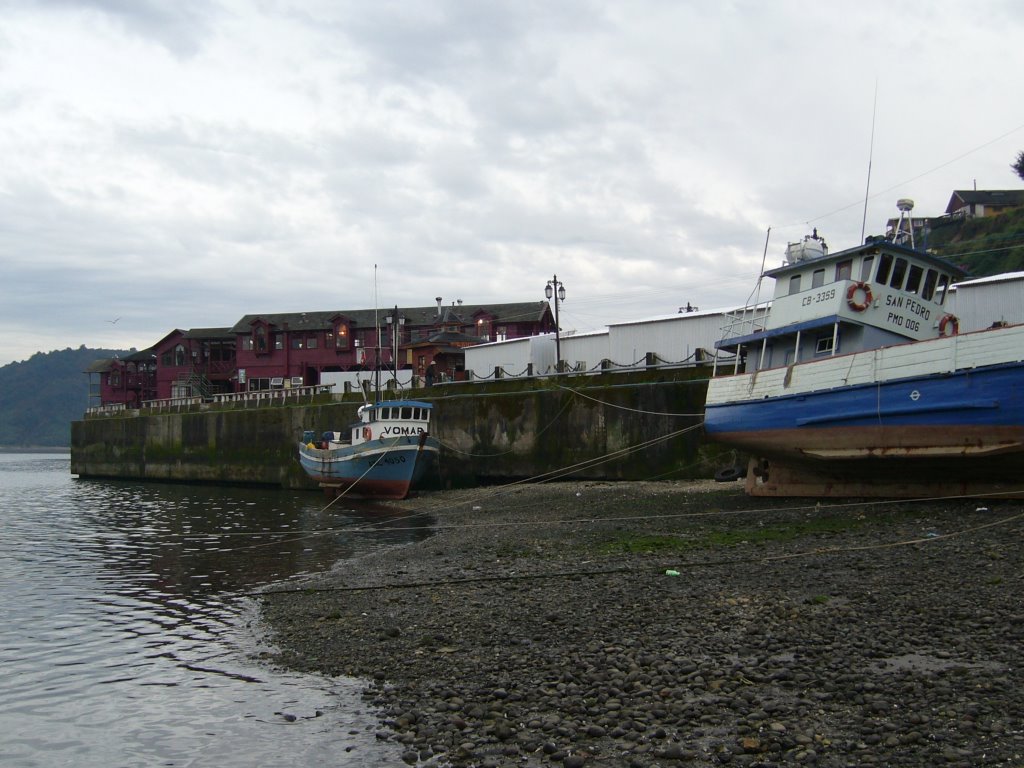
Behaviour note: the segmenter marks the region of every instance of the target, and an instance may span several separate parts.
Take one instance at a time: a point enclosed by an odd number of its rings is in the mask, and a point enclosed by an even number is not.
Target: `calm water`
[[[68,455],[0,454],[0,765],[7,766],[380,766],[400,764],[394,745],[375,742],[376,720],[359,702],[360,681],[275,673],[252,659],[259,650],[253,602],[243,594],[265,585],[325,570],[343,558],[428,535],[428,531],[389,531],[372,512],[328,508],[320,495],[264,490],[80,480],[70,476]],[[368,532],[344,531],[357,525]]]

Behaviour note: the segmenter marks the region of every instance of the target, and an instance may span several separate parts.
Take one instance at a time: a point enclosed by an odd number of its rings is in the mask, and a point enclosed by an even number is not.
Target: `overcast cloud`
[[[1024,5],[1014,2],[686,2],[679,0],[354,1],[0,0],[0,364],[68,346],[147,348],[173,328],[232,326],[243,314],[433,304],[435,296],[474,303],[536,301],[555,272],[568,292],[560,314],[564,330],[600,328],[611,322],[673,312],[688,302],[706,309],[744,302],[754,286],[769,226],[768,264],[779,264],[785,244],[818,227],[834,249],[859,243],[871,159],[866,234],[881,233],[900,196],[914,198],[918,215],[940,215],[954,189],[1020,188],[1010,165],[1023,147]]]

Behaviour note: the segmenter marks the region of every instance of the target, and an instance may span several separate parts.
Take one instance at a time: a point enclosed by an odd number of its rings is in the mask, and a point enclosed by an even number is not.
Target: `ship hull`
[[[870,496],[971,495],[1024,489],[1024,327],[1016,326],[868,351],[710,382],[704,429],[711,440],[730,445],[752,456],[747,477],[747,491],[756,495],[863,495]]]
[[[436,439],[424,434],[393,437],[329,449],[318,448],[299,443],[299,461],[306,474],[331,494],[380,499],[404,499],[435,462],[440,446]]]

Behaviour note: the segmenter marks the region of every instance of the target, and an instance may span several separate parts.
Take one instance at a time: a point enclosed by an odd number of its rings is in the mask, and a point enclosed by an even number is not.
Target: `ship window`
[[[379,418],[382,420],[388,420],[392,418],[391,413],[391,407],[384,407],[379,410]]]
[[[835,269],[835,280],[839,281],[850,280],[852,273],[852,260],[846,260],[836,264]]]
[[[938,295],[938,303],[943,304],[948,293],[949,281],[948,275],[942,274],[939,278],[936,294]]]
[[[908,274],[906,286],[906,291],[910,293],[917,293],[919,289],[923,272],[922,267],[915,265],[911,265]]]
[[[871,277],[874,258],[873,254],[864,257],[861,267],[861,281],[870,281]]]
[[[816,288],[822,286],[824,283],[825,270],[822,268],[814,271],[812,275],[812,288]]]
[[[938,274],[935,270],[929,269],[926,273],[924,283],[921,294],[923,299],[930,300],[933,298],[935,291],[936,283],[938,279]]]
[[[789,290],[789,294],[792,295],[800,292],[801,275],[797,274],[792,276],[790,280]]]
[[[827,336],[823,336],[817,339],[816,343],[815,354],[818,355],[824,355],[831,354],[833,350],[833,338],[832,334]]]
[[[412,411],[411,407],[403,407],[401,410],[401,418],[405,420],[409,420],[412,418],[411,411]]]
[[[893,256],[883,253],[879,255],[879,262],[876,277],[877,282],[881,284],[886,284],[888,281],[893,262]]]
[[[906,260],[902,258],[897,258],[895,264],[890,281],[889,282],[890,287],[898,289],[902,287],[907,270],[908,265]]]

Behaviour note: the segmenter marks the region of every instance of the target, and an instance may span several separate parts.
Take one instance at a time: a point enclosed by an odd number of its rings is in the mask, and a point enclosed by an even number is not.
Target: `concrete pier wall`
[[[433,432],[443,443],[437,475],[428,479],[428,486],[453,487],[537,477],[547,473],[592,479],[708,478],[726,462],[719,447],[704,445],[700,428],[707,382],[706,368],[679,369],[511,380],[469,385],[449,384],[414,391],[406,396],[435,404]],[[302,402],[285,401],[262,407],[200,405],[184,411],[152,414],[133,413],[91,418],[72,423],[71,472],[80,476],[167,481],[258,484],[288,488],[313,488],[297,462],[297,443],[304,430],[342,429],[354,419],[360,400],[323,394]]]

